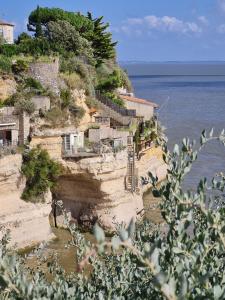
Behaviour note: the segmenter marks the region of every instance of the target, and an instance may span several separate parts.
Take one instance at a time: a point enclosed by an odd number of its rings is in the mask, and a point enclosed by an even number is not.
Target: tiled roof
[[[120,98],[126,101],[128,101],[138,103],[147,105],[152,106],[155,108],[159,107],[158,106],[156,103],[143,99],[129,96],[121,95],[120,94]]]
[[[0,25],[4,25],[13,26],[14,28],[15,25],[8,22],[7,22],[0,20]]]

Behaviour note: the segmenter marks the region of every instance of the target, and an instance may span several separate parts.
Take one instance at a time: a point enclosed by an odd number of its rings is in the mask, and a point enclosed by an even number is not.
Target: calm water
[[[149,64],[149,72],[151,75],[146,75],[146,66],[144,70],[144,75],[134,76],[135,68],[133,64],[130,77],[134,87],[135,92],[137,96],[152,100],[160,105],[158,112],[162,124],[167,128],[166,131],[169,141],[169,147],[172,148],[175,143],[180,143],[183,137],[188,137],[191,139],[199,140],[200,133],[204,129],[209,130],[213,127],[217,133],[225,127],[225,76],[207,75],[202,76],[194,75],[195,76],[187,75],[152,75],[152,69]],[[206,147],[199,156],[198,162],[196,162],[191,173],[186,180],[186,187],[193,188],[201,177],[205,177],[210,178],[220,171],[225,171],[225,149],[222,145],[213,142]],[[216,67],[210,65],[207,70],[207,66],[203,65],[199,72],[206,69],[211,75],[212,71],[216,74]],[[162,73],[163,67],[161,63],[157,70],[157,66],[154,64],[154,71],[158,74]],[[183,65],[183,73],[190,73],[190,65],[187,66]],[[177,73],[177,67],[171,66],[171,73]],[[225,75],[225,63],[218,71],[220,75],[223,69]],[[166,72],[169,73],[169,68],[166,63]],[[139,74],[141,73],[140,65],[137,69]],[[197,70],[196,65],[193,73],[196,74]],[[182,67],[179,66],[179,73]]]

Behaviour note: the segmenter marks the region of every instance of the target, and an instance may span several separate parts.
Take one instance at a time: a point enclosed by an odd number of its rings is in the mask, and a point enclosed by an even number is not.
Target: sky
[[[79,11],[85,14],[90,10],[96,17],[104,15],[104,20],[110,23],[110,29],[113,34],[113,39],[118,42],[117,50],[118,54],[118,60],[123,61],[206,61],[225,60],[225,0],[38,0],[0,0],[0,19],[12,22],[16,25],[15,30],[17,35],[21,32],[26,30],[26,24],[29,13],[39,5],[45,7],[57,7],[71,11]]]

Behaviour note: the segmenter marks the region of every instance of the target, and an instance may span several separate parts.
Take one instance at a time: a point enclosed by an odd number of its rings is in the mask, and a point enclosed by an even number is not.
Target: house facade
[[[0,37],[1,35],[5,42],[5,43],[9,44],[13,44],[14,42],[14,25],[10,23],[2,21],[0,21]]]
[[[132,109],[136,110],[136,116],[139,117],[143,117],[144,121],[150,120],[153,116],[154,114],[154,110],[159,107],[158,106],[156,103],[143,99],[138,98],[136,97],[125,95],[120,95],[120,97],[124,102],[127,109]]]
[[[28,115],[24,113],[19,114],[15,111],[14,107],[3,107],[0,111],[0,146],[20,145],[24,144],[27,140],[30,133],[30,119]]]

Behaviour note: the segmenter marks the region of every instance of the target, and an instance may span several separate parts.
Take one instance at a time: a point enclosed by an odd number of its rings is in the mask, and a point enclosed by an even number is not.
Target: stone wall
[[[127,137],[129,136],[129,132],[125,131],[118,131],[112,128],[102,126],[104,127],[102,127],[98,129],[89,129],[89,141],[92,142],[99,142],[100,140],[109,138],[110,139],[121,138],[122,140],[123,146],[126,146],[127,144]]]
[[[30,76],[34,78],[39,81],[42,85],[44,87],[49,89],[57,94],[59,94],[59,82],[58,78],[59,68],[59,60],[60,59],[56,58],[51,62],[47,63],[43,62],[39,62],[31,63],[30,65],[29,72]]]
[[[39,112],[39,110],[42,109],[43,111],[47,111],[49,110],[51,105],[50,104],[50,98],[45,96],[35,96],[31,98],[31,100],[35,106],[35,109],[38,114]]]
[[[60,136],[33,136],[30,145],[32,147],[37,147],[38,145],[43,149],[47,150],[49,154],[52,159],[61,159],[62,153],[62,137]]]

